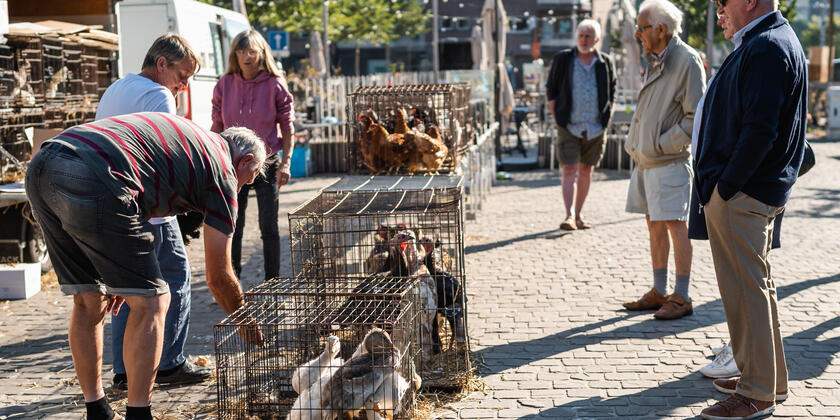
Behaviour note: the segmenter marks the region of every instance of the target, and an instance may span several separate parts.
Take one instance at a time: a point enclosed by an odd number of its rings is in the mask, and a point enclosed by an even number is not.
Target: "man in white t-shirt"
[[[183,38],[174,34],[160,36],[146,53],[141,73],[128,75],[112,84],[102,96],[96,114],[96,120],[126,114],[150,111],[176,113],[175,95],[186,86],[198,67],[198,57]],[[184,348],[188,332],[190,307],[190,269],[184,244],[176,216],[149,219],[148,231],[155,237],[155,247],[162,277],[170,287],[170,305],[166,315],[163,347],[156,379],[157,383],[170,385],[200,382],[211,377],[210,369],[198,367],[186,359]],[[114,388],[127,389],[126,369],[123,360],[124,333],[129,311],[125,305],[112,322]]]

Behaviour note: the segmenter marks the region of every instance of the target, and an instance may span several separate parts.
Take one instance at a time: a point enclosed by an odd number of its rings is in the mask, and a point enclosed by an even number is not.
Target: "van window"
[[[212,72],[219,76],[225,71],[225,55],[222,40],[222,28],[219,23],[209,22],[213,51],[212,63],[207,63],[208,67],[213,66],[215,70]]]

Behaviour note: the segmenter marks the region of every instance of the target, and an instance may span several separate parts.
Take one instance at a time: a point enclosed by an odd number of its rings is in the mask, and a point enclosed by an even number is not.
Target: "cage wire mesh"
[[[374,275],[407,276],[420,279],[422,313],[420,338],[422,360],[421,375],[426,387],[438,389],[456,389],[461,387],[470,373],[469,349],[467,321],[463,229],[463,178],[454,176],[409,177],[391,176],[348,176],[321,191],[318,195],[289,214],[291,245],[292,271],[298,280],[323,288],[334,287],[327,283]]]
[[[469,111],[470,87],[467,83],[450,84],[428,84],[360,87],[348,96],[347,112],[350,117],[348,122],[349,144],[347,150],[349,172],[356,174],[370,173],[375,174],[454,174],[459,166],[459,160],[469,145],[472,133],[471,115]]]
[[[28,127],[44,127],[44,115],[40,108],[21,108],[14,111],[8,110],[0,111],[0,184],[23,181],[24,176],[27,165],[32,155],[32,144],[24,131]]]
[[[278,278],[269,281],[246,293],[246,304],[215,327],[219,417],[232,419],[245,418],[321,419],[352,418],[363,414],[367,419],[390,418],[413,418],[415,411],[415,394],[419,388],[417,339],[419,312],[417,280],[401,279],[397,287],[389,287],[390,293],[365,295],[351,293],[343,289],[335,289],[336,293],[315,292],[305,283]],[[250,339],[261,334],[263,338],[259,346]],[[372,280],[385,283],[389,279]]]
[[[12,49],[14,56],[14,66],[9,69],[14,69],[15,89],[12,93],[16,105],[26,107],[41,106],[44,101],[44,90],[42,50],[40,37],[14,36],[6,34],[7,43]]]

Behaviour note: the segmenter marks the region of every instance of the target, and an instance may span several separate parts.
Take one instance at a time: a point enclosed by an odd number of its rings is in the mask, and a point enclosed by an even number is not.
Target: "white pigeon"
[[[324,351],[316,358],[302,365],[296,369],[292,377],[292,388],[299,394],[316,383],[323,374],[325,369],[334,367],[335,359],[339,353],[341,348],[339,338],[335,336],[329,336],[325,345]]]
[[[334,357],[340,352],[340,342],[337,336],[329,336],[324,352],[317,358],[299,367],[293,375],[292,384],[296,391],[303,385],[312,383],[309,387],[304,387],[297,397],[287,418],[289,420],[319,420],[326,417],[327,412],[321,408],[322,393],[327,384],[332,377],[343,365],[343,360],[339,357]],[[319,376],[312,378],[316,372]],[[319,362],[323,357],[324,363]]]

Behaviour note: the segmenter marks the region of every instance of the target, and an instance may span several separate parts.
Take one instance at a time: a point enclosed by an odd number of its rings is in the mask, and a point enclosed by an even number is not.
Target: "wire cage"
[[[26,127],[43,127],[43,121],[44,115],[40,108],[22,108],[15,110],[11,110],[0,113],[0,160],[0,183],[23,181],[24,172],[32,154],[32,145],[25,133]]]
[[[393,294],[371,295],[354,295],[350,293],[314,293],[305,284],[285,279],[274,279],[246,295],[246,304],[215,327],[219,417],[225,419],[253,418],[332,419],[364,413],[366,418],[413,418],[415,411],[415,396],[419,387],[417,338],[419,311],[416,281],[406,281],[391,290]]]
[[[101,98],[105,91],[118,77],[116,73],[116,52],[103,49],[97,49],[97,67],[96,74],[98,86],[97,88],[98,92],[97,98]]]
[[[431,84],[359,87],[349,95],[347,108],[349,140],[347,151],[349,171],[354,174],[370,173],[375,174],[454,174],[458,167],[459,160],[469,143],[472,129],[469,110],[470,88],[466,83],[451,84]]]
[[[82,60],[83,49],[82,45],[76,42],[68,41],[62,41],[62,50],[64,66],[66,69],[64,88],[65,99],[69,101],[82,101],[84,93],[83,70],[83,58]]]
[[[98,101],[100,97],[99,91],[98,68],[98,49],[90,46],[84,46],[81,55],[81,77],[83,88],[83,93],[87,101],[94,102]]]
[[[60,39],[52,37],[41,37],[41,45],[43,68],[43,75],[45,87],[45,98],[47,102],[53,102],[63,100],[65,95],[66,90],[65,86],[67,77],[67,70],[64,64],[63,44]]]
[[[377,273],[394,276],[411,276],[421,279],[421,301],[424,311],[420,340],[423,361],[421,375],[426,386],[444,389],[460,388],[470,371],[463,241],[463,179],[455,176],[408,177],[390,176],[348,176],[319,192],[316,197],[289,213],[292,271],[297,278],[313,284],[323,283],[327,279],[340,279],[370,276]]]
[[[16,67],[14,51],[10,45],[6,44],[0,44],[0,108],[9,108],[16,104],[16,94],[19,84],[15,70]]]
[[[25,107],[33,107],[42,105],[44,101],[43,67],[41,45],[40,39],[36,37],[22,37],[6,35],[7,39],[7,44],[12,50],[14,57],[14,64],[8,69],[15,73],[7,75],[15,78],[14,90],[12,94],[15,105]],[[7,63],[3,63],[3,70],[6,70]]]

